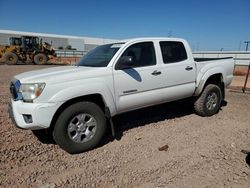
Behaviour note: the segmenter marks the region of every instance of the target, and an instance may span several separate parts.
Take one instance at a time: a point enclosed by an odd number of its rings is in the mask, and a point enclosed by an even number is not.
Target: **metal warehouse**
[[[97,46],[104,44],[115,42],[117,40],[111,39],[98,38],[88,37],[84,37],[72,36],[64,35],[50,34],[44,33],[24,32],[20,31],[4,30],[0,30],[0,44],[3,45],[8,45],[9,43],[9,39],[10,37],[31,36],[36,36],[43,40],[43,42],[52,43],[53,47],[58,49],[59,48],[67,48],[65,47],[70,46],[74,49],[81,51],[88,51],[92,49]]]

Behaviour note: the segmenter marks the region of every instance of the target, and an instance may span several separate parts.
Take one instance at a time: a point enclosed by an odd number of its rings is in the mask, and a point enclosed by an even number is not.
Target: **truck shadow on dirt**
[[[189,99],[184,99],[186,100],[183,100],[167,103],[141,109],[122,114],[114,117],[113,120],[114,125],[116,134],[115,139],[120,140],[123,135],[123,132],[127,131],[127,130],[142,126],[144,126],[151,123],[155,123],[160,121],[169,120],[185,116],[190,115],[195,113],[193,105],[193,101]],[[220,111],[224,106],[228,105],[226,101],[222,101]]]
[[[244,154],[246,154],[245,160],[246,164],[250,167],[250,150],[242,150],[240,151]]]
[[[245,159],[245,160],[249,167],[250,167],[250,153],[248,153]]]
[[[185,116],[190,115],[195,113],[193,105],[193,101],[189,99],[184,99],[186,100],[182,100],[174,102],[166,103],[137,110],[118,115],[113,118],[113,122],[115,130],[115,137],[112,137],[110,125],[106,136],[103,140],[98,147],[100,147],[114,140],[114,139],[119,140],[122,138],[124,132],[131,129],[147,125],[151,123],[156,123],[160,121],[169,120]],[[54,139],[53,141],[52,135],[47,135],[46,130],[42,133],[38,132],[40,133],[33,132],[34,136],[41,142],[45,144],[55,144]],[[220,108],[227,105],[227,101],[223,101]]]

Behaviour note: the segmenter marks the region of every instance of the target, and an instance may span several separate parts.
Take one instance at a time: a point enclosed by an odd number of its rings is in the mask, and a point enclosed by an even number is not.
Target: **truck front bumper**
[[[24,129],[29,129],[33,130],[40,129],[44,129],[49,128],[50,125],[53,117],[55,113],[62,103],[25,103],[21,101],[17,101],[11,100],[11,102],[9,105],[9,109],[8,109],[10,117],[17,127]]]

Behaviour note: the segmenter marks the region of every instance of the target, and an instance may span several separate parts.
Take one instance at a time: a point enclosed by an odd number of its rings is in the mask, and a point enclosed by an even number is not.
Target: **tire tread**
[[[56,143],[63,149],[69,153],[74,154],[79,153],[90,150],[96,147],[100,142],[105,133],[107,125],[106,124],[106,119],[104,114],[100,107],[94,103],[86,101],[82,101],[84,102],[78,102],[71,105],[66,108],[59,116],[56,122],[53,132],[53,137]],[[99,132],[90,140],[84,143],[78,144],[80,143],[75,143],[67,136],[65,131],[65,127],[67,123],[67,118],[70,118],[69,114],[72,113],[76,112],[80,112],[82,110],[91,111],[96,117],[96,121],[100,123],[97,128],[98,128]]]
[[[220,94],[218,101],[219,99],[220,101],[220,105],[221,103],[222,95],[220,87],[214,84],[208,84],[203,91],[196,101],[195,100],[194,106],[195,112],[199,115],[204,117],[206,116],[210,116],[214,114],[207,114],[207,113],[204,107],[206,99],[206,97],[209,91],[216,88],[217,89],[219,90]],[[215,113],[218,111],[217,109]]]

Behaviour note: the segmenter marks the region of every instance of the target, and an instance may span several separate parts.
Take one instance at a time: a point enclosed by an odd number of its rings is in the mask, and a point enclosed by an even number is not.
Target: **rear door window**
[[[182,61],[187,59],[187,55],[186,50],[182,42],[170,41],[161,41],[160,44],[163,60],[165,64],[172,63],[174,63]]]

